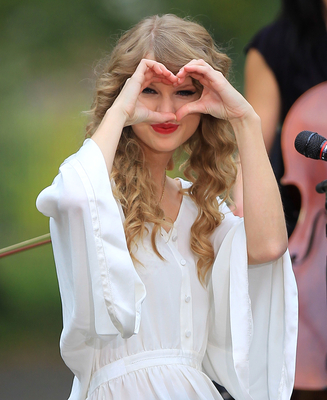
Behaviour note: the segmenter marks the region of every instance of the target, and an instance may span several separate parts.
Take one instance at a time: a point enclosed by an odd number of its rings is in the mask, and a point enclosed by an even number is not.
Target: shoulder
[[[260,29],[252,38],[248,44],[245,48],[246,53],[252,48],[259,50],[261,54],[262,54],[266,57],[272,54],[283,52],[285,47],[285,39],[289,34],[289,24],[284,20],[276,20],[276,21]]]
[[[58,175],[55,178],[51,186],[44,189],[37,198],[37,209],[47,216],[55,216],[60,212],[65,212],[72,209],[77,210],[83,210],[89,203],[90,199],[98,199],[105,198],[111,191],[107,169],[100,149],[93,140],[87,139],[82,146],[77,152],[66,159],[60,166]]]
[[[274,73],[278,81],[280,81],[288,68],[290,48],[290,36],[291,38],[290,26],[288,22],[284,20],[278,20],[273,23],[263,28],[256,34],[245,48],[245,52],[253,55],[254,52],[248,52],[253,49],[257,50],[263,58],[265,62]]]

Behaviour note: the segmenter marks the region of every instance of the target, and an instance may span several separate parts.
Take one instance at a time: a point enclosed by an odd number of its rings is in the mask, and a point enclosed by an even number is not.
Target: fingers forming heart
[[[187,77],[197,80],[203,87],[202,93],[200,98],[192,101],[186,102],[175,112],[176,119],[179,121],[187,115],[195,113],[209,114],[216,118],[228,120],[230,121],[246,114],[249,106],[241,94],[234,89],[221,72],[216,70],[203,60],[193,60],[181,68],[179,72],[175,75],[162,64],[150,59],[144,59],[139,65],[135,73],[138,77],[141,90],[139,93],[153,82],[160,82],[168,85],[172,85],[177,88],[184,83]],[[163,114],[160,115],[163,119]]]
[[[210,75],[212,68],[202,60],[193,60],[181,68],[179,72],[175,75],[162,64],[150,59],[144,59],[140,63],[133,76],[137,79],[140,85],[140,93],[153,82],[171,85],[177,88],[182,85],[188,76],[200,82],[204,89],[200,98],[183,105],[174,114],[170,113],[161,113],[148,110],[148,118],[154,118],[164,120],[168,120],[175,119],[180,120],[188,114],[197,113],[212,113],[209,102],[214,99],[208,95],[212,88]],[[144,106],[142,114],[144,116]],[[204,92],[206,92],[206,96],[204,96]],[[214,101],[217,102],[217,97]]]

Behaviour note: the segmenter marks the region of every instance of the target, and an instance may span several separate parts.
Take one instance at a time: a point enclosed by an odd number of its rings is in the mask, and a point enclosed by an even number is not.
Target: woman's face
[[[156,124],[152,125],[148,123],[144,122],[132,126],[133,131],[139,140],[146,154],[153,153],[157,154],[164,153],[171,156],[173,152],[193,135],[197,128],[200,122],[201,114],[190,114],[186,116],[180,121],[168,121],[163,124]],[[152,111],[177,113],[175,112],[185,104],[196,100],[200,97],[200,93],[195,87],[192,81],[191,77],[187,77],[181,86],[175,87],[171,85],[167,85],[162,83],[152,82],[139,96],[139,101]]]

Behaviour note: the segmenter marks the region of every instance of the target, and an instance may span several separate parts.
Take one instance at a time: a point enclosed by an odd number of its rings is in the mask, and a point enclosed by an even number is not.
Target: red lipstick
[[[178,124],[166,123],[162,123],[160,124],[154,124],[150,126],[155,130],[153,131],[155,131],[162,134],[168,134],[172,133],[177,130],[179,126]]]

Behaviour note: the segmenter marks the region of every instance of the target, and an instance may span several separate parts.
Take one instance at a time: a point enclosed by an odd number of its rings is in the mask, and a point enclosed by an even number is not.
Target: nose
[[[171,97],[172,96],[166,95],[161,95],[157,102],[157,104],[156,111],[161,112],[166,112],[175,113],[176,111],[175,103]]]

